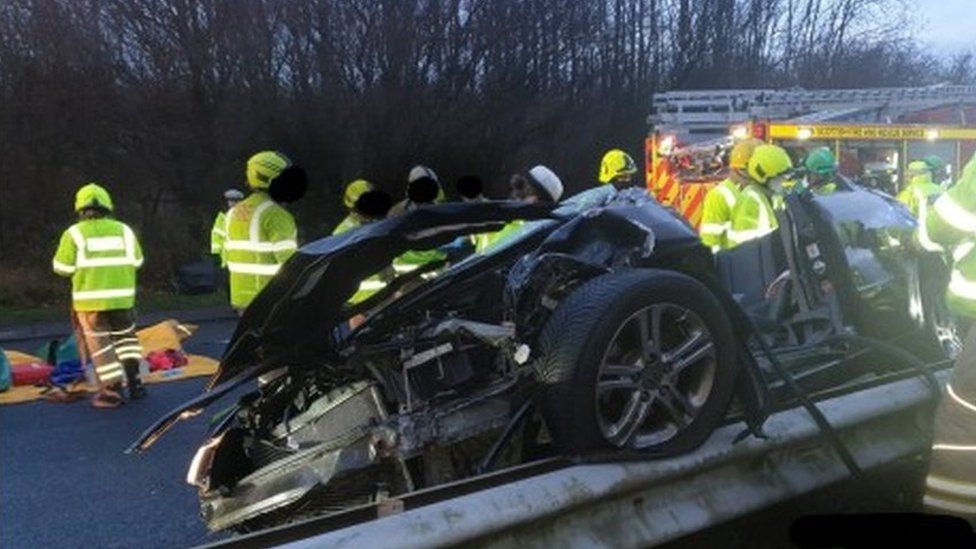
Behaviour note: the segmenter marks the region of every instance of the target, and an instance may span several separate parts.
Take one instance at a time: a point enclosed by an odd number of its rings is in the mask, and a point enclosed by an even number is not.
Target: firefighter
[[[464,175],[456,181],[455,188],[462,203],[471,204],[487,202],[487,198],[484,194],[484,185],[482,179],[476,175]],[[489,238],[490,233],[471,234],[467,237],[460,237],[444,248],[451,256],[460,258],[469,255],[479,247],[478,241]]]
[[[389,214],[390,217],[398,216],[413,210],[418,207],[431,205],[443,202],[446,197],[436,173],[431,169],[422,165],[412,167],[408,175],[407,195],[405,199],[393,206]],[[410,250],[394,259],[393,268],[397,276],[410,273],[417,269],[429,264],[446,260],[448,254],[444,251],[436,248],[431,250]],[[426,277],[432,277],[434,273],[427,273]]]
[[[537,165],[524,174],[515,174],[510,181],[510,199],[527,203],[558,203],[563,193],[564,187],[559,177],[549,168],[543,165]],[[494,244],[503,240],[518,230],[525,223],[519,219],[506,224],[499,232],[486,234],[476,242],[476,253],[482,253]]]
[[[365,220],[363,214],[356,209],[356,203],[363,194],[374,190],[373,184],[365,179],[357,179],[347,184],[344,193],[343,202],[348,212],[347,216],[336,226],[332,233],[334,235],[340,234],[361,225]]]
[[[753,152],[763,142],[754,138],[741,141],[733,147],[729,159],[729,177],[708,191],[704,199],[702,223],[700,230],[702,242],[716,252],[733,247],[728,235],[731,226],[732,214],[742,188],[749,180],[747,169],[748,162]]]
[[[142,352],[135,330],[136,271],[143,263],[142,249],[131,227],[112,217],[114,206],[108,191],[96,183],[88,183],[78,190],[75,199],[75,209],[80,219],[63,233],[52,263],[54,272],[72,279],[72,320],[79,346],[94,365],[98,389],[91,402],[94,407],[113,408],[122,404],[121,385],[125,378],[131,400],[142,398],[146,394],[138,373]]]
[[[948,184],[950,180],[946,161],[938,155],[933,154],[925,156],[922,160],[928,165],[932,175],[933,182],[941,187]]]
[[[283,263],[297,250],[297,229],[293,216],[279,203],[297,200],[304,191],[305,183],[304,175],[284,154],[274,151],[261,151],[250,157],[246,164],[246,179],[252,193],[228,211],[225,245],[227,264],[230,275],[230,303],[240,314],[278,271]]]
[[[806,188],[815,194],[823,195],[832,193],[837,190],[836,175],[838,164],[836,158],[829,148],[825,147],[819,147],[810,152],[803,163],[806,170]]]
[[[957,358],[943,397],[936,412],[932,451],[923,503],[927,509],[935,512],[960,515],[976,525],[976,323],[970,323],[961,353]],[[937,199],[926,217],[926,228],[931,239],[937,243],[954,247],[953,255],[955,259],[946,294],[947,304],[953,312],[970,320],[976,318],[976,154],[964,169],[957,183]]]
[[[392,199],[387,193],[374,187],[372,183],[362,179],[358,179],[348,184],[344,196],[344,203],[349,210],[349,214],[334,230],[332,235],[339,235],[366,224],[378,221],[386,217],[392,205]],[[393,276],[387,270],[374,274],[360,282],[357,292],[349,299],[349,303],[356,304],[362,302],[387,286],[387,280]]]
[[[223,194],[226,202],[226,208],[219,211],[212,226],[211,233],[211,254],[216,256],[215,260],[219,260],[220,265],[222,268],[226,266],[226,259],[224,251],[224,242],[226,238],[226,212],[244,197],[242,192],[236,189],[231,188],[226,190]]]
[[[905,204],[914,217],[919,218],[922,205],[927,204],[931,197],[941,192],[941,187],[933,181],[929,164],[923,161],[913,161],[907,166],[906,178],[910,182],[896,196],[897,200]]]
[[[562,195],[564,187],[558,176],[550,169],[543,165],[537,165],[524,174],[516,174],[510,179],[511,199],[527,203],[547,203],[554,204],[558,202]]]
[[[779,146],[764,144],[755,149],[748,163],[747,170],[750,180],[740,195],[732,216],[732,224],[728,235],[730,243],[734,246],[767,235],[779,227],[772,201],[774,195],[782,190],[793,167],[792,162],[787,152]]]
[[[488,200],[484,193],[484,184],[480,177],[473,175],[465,175],[458,179],[455,186],[458,194],[462,202],[483,202]]]
[[[618,149],[611,149],[606,152],[602,158],[600,166],[599,180],[601,184],[612,184],[616,189],[620,190],[634,186],[633,177],[637,171],[636,164],[631,156],[622,150]]]
[[[389,214],[390,217],[397,216],[407,212],[418,206],[429,205],[445,202],[446,196],[436,173],[429,167],[422,165],[416,165],[408,172],[406,197],[393,206]]]

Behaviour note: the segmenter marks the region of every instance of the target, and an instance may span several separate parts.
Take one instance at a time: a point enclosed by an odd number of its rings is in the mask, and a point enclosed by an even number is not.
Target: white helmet
[[[422,178],[427,177],[439,183],[439,179],[436,174],[431,168],[421,165],[417,165],[411,169],[408,175],[408,183],[412,183]]]
[[[543,192],[555,203],[559,202],[564,190],[563,184],[558,176],[550,169],[543,165],[537,165],[529,170],[528,175],[529,182],[538,190]]]
[[[227,190],[222,194],[226,200],[239,200],[243,199],[243,193],[236,189],[232,188]]]

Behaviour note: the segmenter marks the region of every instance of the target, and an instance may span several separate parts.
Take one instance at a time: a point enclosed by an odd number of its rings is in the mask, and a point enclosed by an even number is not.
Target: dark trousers
[[[976,524],[976,322],[969,327],[962,350],[957,359],[944,395],[935,414],[933,448],[923,504],[929,511],[963,517]]]

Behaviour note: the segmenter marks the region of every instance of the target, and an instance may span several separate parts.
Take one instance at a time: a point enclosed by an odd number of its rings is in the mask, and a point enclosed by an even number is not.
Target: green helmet
[[[247,162],[246,173],[248,185],[252,188],[257,189],[268,189],[272,181],[282,173],[285,169],[292,165],[291,159],[280,153],[275,151],[262,151],[251,156]]]
[[[836,172],[837,166],[836,158],[829,148],[825,147],[821,147],[811,151],[805,159],[804,166],[809,172],[821,175],[829,175]]]
[[[932,173],[940,175],[944,174],[946,166],[946,163],[944,159],[937,155],[933,154],[931,155],[925,156],[922,160],[928,165]]]
[[[86,208],[96,207],[100,207],[112,212],[114,207],[110,196],[106,189],[94,182],[90,182],[83,186],[77,191],[75,199],[75,211],[80,211]]]

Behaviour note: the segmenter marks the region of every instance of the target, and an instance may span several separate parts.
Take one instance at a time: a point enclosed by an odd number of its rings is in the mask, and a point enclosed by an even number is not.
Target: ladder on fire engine
[[[652,112],[647,121],[663,132],[671,131],[694,134],[726,133],[730,125],[758,118],[776,120],[800,119],[811,122],[837,120],[865,122],[889,122],[903,113],[967,102],[976,102],[976,86],[958,86],[939,85],[924,87],[809,90],[797,88],[785,90],[756,89],[746,90],[672,91],[654,94],[652,104]]]

